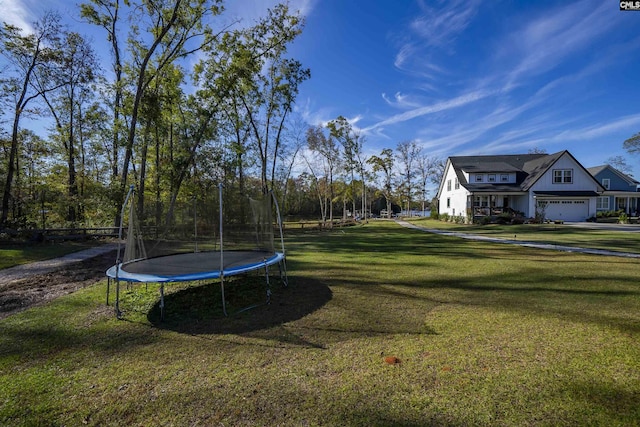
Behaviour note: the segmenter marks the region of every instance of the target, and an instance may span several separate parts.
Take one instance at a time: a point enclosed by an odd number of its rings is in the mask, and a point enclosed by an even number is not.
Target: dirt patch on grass
[[[43,304],[56,298],[94,284],[105,279],[105,271],[115,263],[115,251],[89,259],[71,264],[58,270],[43,274],[27,275],[23,278],[0,284],[0,320],[31,307]]]

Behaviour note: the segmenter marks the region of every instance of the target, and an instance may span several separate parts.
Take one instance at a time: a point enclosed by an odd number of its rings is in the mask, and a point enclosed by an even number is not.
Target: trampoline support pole
[[[266,259],[264,260],[265,264],[265,268],[266,284],[266,303],[268,306],[271,302],[271,291],[269,277],[269,272],[268,265]]]
[[[164,321],[164,283],[162,283],[160,287],[160,297],[161,295],[160,302],[160,313],[161,321]]]
[[[116,279],[116,293],[115,310],[117,318],[120,319],[122,318],[122,314],[119,308],[119,288],[120,290],[119,282],[120,284],[119,280]]]
[[[219,226],[220,248],[220,280],[223,312],[225,316],[227,316],[226,305],[224,290],[224,251],[223,228],[223,184],[219,182]]]
[[[224,287],[224,277],[221,273],[220,278],[221,293],[222,299],[222,305],[224,316],[227,316],[226,305]]]

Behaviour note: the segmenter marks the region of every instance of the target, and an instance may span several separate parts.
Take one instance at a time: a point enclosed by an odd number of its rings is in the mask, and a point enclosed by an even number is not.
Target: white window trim
[[[604,210],[610,210],[610,197],[608,196],[599,196],[596,203],[597,209]],[[606,207],[605,205],[604,201],[606,201]]]
[[[573,169],[553,169],[552,172],[552,184],[573,184]],[[570,180],[566,181],[567,178],[570,178]],[[556,178],[560,178],[557,182]],[[559,174],[557,177],[557,172]]]

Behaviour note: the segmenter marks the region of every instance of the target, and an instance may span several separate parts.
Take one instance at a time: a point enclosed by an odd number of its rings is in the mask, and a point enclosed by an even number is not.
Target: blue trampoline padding
[[[219,279],[222,273],[225,277],[260,269],[280,262],[285,258],[284,253],[278,252],[254,251],[225,251],[223,254],[224,268],[220,268],[221,262],[220,252],[204,252],[176,254],[153,258],[136,260],[112,266],[106,271],[106,275],[111,278],[131,282],[149,282],[160,283]]]

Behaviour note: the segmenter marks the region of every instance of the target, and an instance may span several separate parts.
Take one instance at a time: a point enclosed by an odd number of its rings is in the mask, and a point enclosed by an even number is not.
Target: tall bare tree
[[[333,200],[335,196],[334,187],[334,174],[340,163],[340,154],[336,143],[331,135],[326,135],[322,126],[316,126],[307,129],[307,144],[310,151],[317,154],[320,158],[323,165],[324,174],[328,182],[329,216],[329,223],[333,224]],[[306,161],[313,175],[317,179],[318,175],[312,168],[311,162]]]
[[[421,147],[414,141],[403,141],[397,145],[398,158],[402,172],[402,179],[401,192],[402,202],[407,201],[407,211],[411,212],[411,205],[414,189],[413,179],[416,174],[415,166],[421,152]]]

